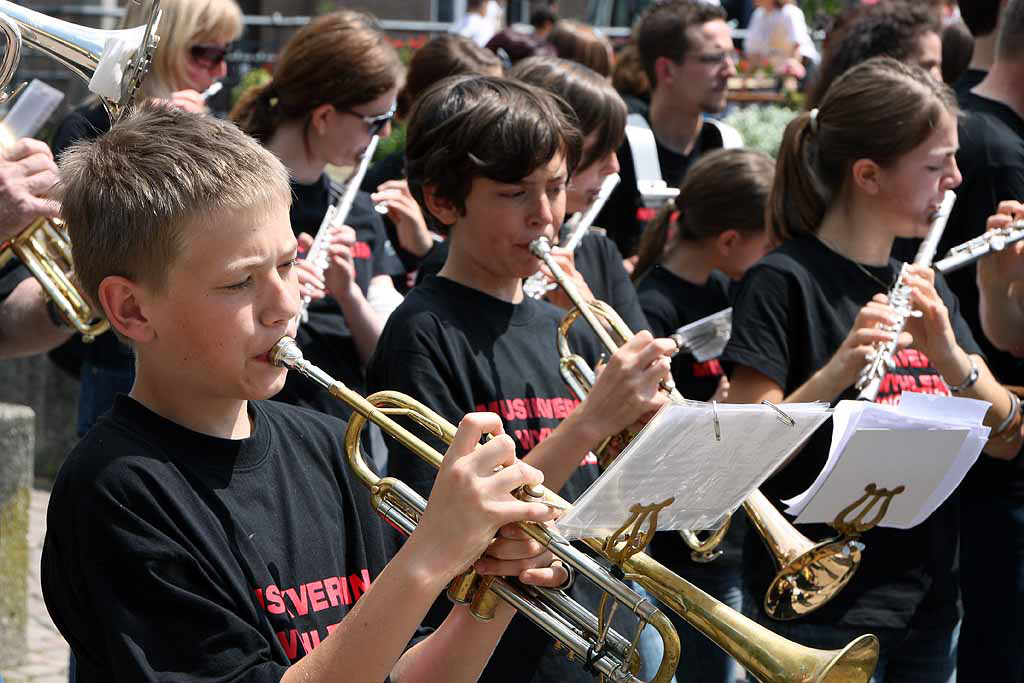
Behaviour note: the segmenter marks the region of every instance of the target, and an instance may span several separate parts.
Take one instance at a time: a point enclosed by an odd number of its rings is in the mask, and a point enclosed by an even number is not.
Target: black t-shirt
[[[723,310],[729,306],[729,279],[720,271],[713,271],[705,285],[696,285],[681,278],[657,264],[636,283],[641,305],[650,325],[651,332],[658,337],[666,337],[685,325]],[[724,372],[721,362],[715,358],[699,364],[690,352],[681,352],[672,359],[672,374],[677,387],[684,397],[705,402],[712,397]]]
[[[574,262],[577,270],[583,277],[595,298],[611,305],[633,332],[650,329],[636,290],[623,265],[622,255],[614,243],[602,229],[591,229],[580,242],[574,254]]]
[[[636,290],[622,264],[622,257],[616,246],[601,229],[591,229],[580,242],[574,254],[576,269],[583,277],[595,298],[609,304],[620,316],[633,332],[649,328],[638,298]],[[437,242],[421,264],[417,277],[417,285],[440,271],[446,261],[449,247],[448,242]]]
[[[635,254],[641,235],[648,221],[654,217],[654,212],[643,206],[641,196],[637,189],[635,168],[628,139],[620,147],[617,152],[620,168],[621,181],[612,194],[595,222],[606,230],[623,255],[630,256]],[[669,187],[678,187],[692,164],[704,153],[723,147],[722,133],[715,125],[706,119],[689,155],[681,155],[665,147],[655,137],[657,153],[662,177]]]
[[[467,412],[492,411],[502,418],[505,430],[515,441],[519,457],[526,454],[552,431],[579,403],[559,377],[556,329],[564,313],[551,304],[527,298],[518,304],[510,304],[443,277],[431,277],[413,289],[387,322],[368,372],[368,391],[397,390],[421,401],[455,425]],[[500,681],[591,681],[580,666],[554,653],[551,640],[523,617],[517,615],[505,633],[480,680],[489,683]],[[429,494],[437,470],[389,439],[388,475],[401,479],[423,495]],[[596,460],[589,455],[558,493],[569,501],[575,500],[600,474]],[[601,350],[590,330],[575,328],[570,333],[573,350],[593,365]],[[594,610],[598,599],[588,581],[576,581],[570,594]],[[438,625],[451,606],[441,599],[428,617],[428,625]],[[443,452],[446,447],[428,436],[427,440]]]
[[[0,302],[6,300],[13,292],[20,283],[31,276],[29,270],[18,260],[12,257],[4,266],[0,267]]]
[[[849,332],[859,310],[884,288],[849,260],[826,247],[814,237],[789,240],[748,271],[734,296],[732,336],[722,358],[761,372],[790,394],[827,363]],[[808,622],[862,627],[903,628],[911,624],[926,625],[953,624],[958,617],[956,563],[959,532],[958,494],[954,494],[922,524],[910,530],[876,528],[864,534],[865,549],[861,566],[849,585],[827,605],[803,619]],[[799,454],[760,489],[775,504],[807,489],[824,465],[830,445],[831,427],[819,428]],[[948,387],[923,353],[909,348],[896,355],[896,368],[884,379],[877,402],[896,403],[904,390],[948,395]],[[776,569],[758,537],[749,533],[744,553],[745,581],[754,595],[762,596]],[[958,301],[940,275],[935,286],[947,308],[957,342],[969,353],[980,353],[970,330],[960,315]],[[901,264],[893,259],[886,267],[864,267],[882,282],[894,282]],[[800,525],[800,530],[812,540],[835,536],[835,531],[824,525]],[[838,398],[855,399],[856,391],[851,387]]]
[[[272,402],[249,402],[252,436],[241,440],[222,439],[190,431],[123,395],[72,452],[59,473],[50,500],[42,559],[42,590],[50,614],[76,655],[78,681],[279,681],[285,669],[325,639],[384,568],[395,541],[372,509],[368,489],[350,474],[342,441],[345,424],[332,417]]]
[[[962,98],[985,79],[988,73],[988,70],[968,69],[952,86],[958,98]]]
[[[338,303],[332,296],[310,303],[308,322],[300,324],[296,339],[306,358],[356,391],[362,392],[364,385],[364,371],[354,342]],[[395,272],[396,263],[379,216],[374,210],[368,195],[360,191],[345,222],[356,230],[356,242],[352,247],[356,282],[365,296],[373,277],[383,274],[389,275]],[[293,199],[290,214],[293,231],[297,235],[303,232],[315,236],[330,203],[336,200],[339,190],[324,174],[317,182],[307,185],[292,182]],[[295,373],[289,373],[285,386],[273,399],[308,407],[343,418],[351,414],[351,410],[319,387]]]

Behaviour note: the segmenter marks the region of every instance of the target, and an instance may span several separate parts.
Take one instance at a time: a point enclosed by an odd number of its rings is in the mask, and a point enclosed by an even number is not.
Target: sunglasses
[[[394,102],[386,113],[374,116],[369,116],[360,114],[351,110],[343,110],[344,112],[361,119],[367,126],[370,137],[378,135],[388,124],[394,117],[396,110],[396,105]]]
[[[218,67],[224,60],[229,48],[210,45],[194,45],[189,48],[189,53],[193,61],[204,68],[211,69]]]

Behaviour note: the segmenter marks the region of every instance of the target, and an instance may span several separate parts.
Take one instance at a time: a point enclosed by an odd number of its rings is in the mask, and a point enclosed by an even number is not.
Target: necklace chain
[[[829,249],[852,263],[863,273],[872,280],[878,284],[886,291],[891,290],[894,283],[887,283],[878,277],[859,262],[846,256],[829,241],[819,235],[816,235],[817,239]]]

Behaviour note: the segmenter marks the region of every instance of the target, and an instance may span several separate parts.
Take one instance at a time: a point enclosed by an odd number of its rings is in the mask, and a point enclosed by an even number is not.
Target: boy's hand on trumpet
[[[500,528],[497,536],[492,542],[483,556],[472,566],[478,574],[514,577],[527,584],[548,587],[564,586],[568,578],[568,571],[555,556],[540,543],[534,540],[516,524],[509,524]]]
[[[590,449],[597,446],[604,437],[618,433],[659,408],[668,400],[668,396],[661,388],[662,383],[671,382],[671,357],[677,347],[671,339],[655,339],[648,331],[640,331],[614,353],[598,375],[593,387],[587,397],[569,418],[579,421],[586,431]]]
[[[439,469],[427,506],[418,526],[405,546],[421,547],[426,569],[445,583],[479,561],[489,573],[511,572],[544,585],[556,585],[565,580],[564,569],[545,571],[551,563],[551,556],[532,541],[524,541],[518,533],[507,529],[495,540],[499,530],[518,521],[547,522],[557,517],[557,511],[542,503],[521,501],[512,494],[523,486],[539,486],[544,481],[543,473],[517,458],[513,440],[503,432],[501,419],[493,413],[470,413],[464,417]],[[482,446],[480,440],[487,433],[495,436]],[[486,551],[490,557],[481,560]]]

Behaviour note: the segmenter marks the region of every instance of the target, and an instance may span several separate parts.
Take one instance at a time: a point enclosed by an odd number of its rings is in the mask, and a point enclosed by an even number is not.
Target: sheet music
[[[796,422],[792,427],[772,408],[764,405],[714,405],[697,401],[664,406],[607,470],[556,523],[558,530],[569,538],[609,535],[626,521],[631,507],[636,504],[648,505],[675,498],[658,516],[658,529],[715,529],[796,449],[829,417],[830,411],[824,403],[788,404],[779,407]],[[715,438],[715,417],[717,413],[720,441]]]
[[[841,401],[834,411],[832,445],[826,464],[813,484],[805,492],[785,501],[787,512],[797,516],[796,523],[831,523],[841,511],[862,496],[868,483],[890,490],[903,485],[904,491],[892,497],[889,509],[879,526],[906,529],[920,524],[953,492],[980,454],[990,431],[980,423],[989,406],[987,401],[905,392],[899,406],[882,405],[860,401]]]

